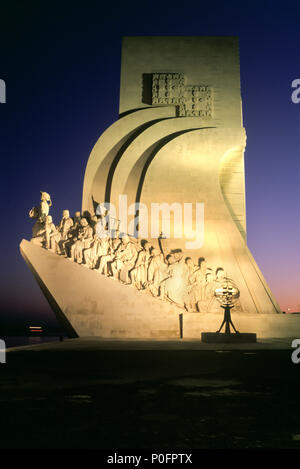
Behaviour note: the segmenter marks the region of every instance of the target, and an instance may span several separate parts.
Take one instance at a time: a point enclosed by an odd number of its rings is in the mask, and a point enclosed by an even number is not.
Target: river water
[[[29,345],[39,344],[47,342],[59,341],[60,340],[60,336],[5,336],[0,338],[5,341],[6,347],[7,348],[12,347],[16,347],[20,346]]]

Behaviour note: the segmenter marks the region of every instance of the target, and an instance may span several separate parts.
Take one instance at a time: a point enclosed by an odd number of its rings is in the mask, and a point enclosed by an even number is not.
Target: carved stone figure
[[[167,278],[167,265],[164,261],[163,255],[158,248],[154,248],[151,252],[152,256],[149,263],[148,271],[148,275],[149,289],[153,296],[158,296],[162,298],[163,296],[163,289],[161,286],[162,282]]]
[[[40,218],[42,222],[46,220],[46,218],[49,214],[49,209],[52,205],[52,203],[50,195],[46,192],[40,191],[41,195],[40,212]]]
[[[186,301],[188,288],[187,281],[187,271],[185,263],[182,257],[182,252],[176,252],[167,256],[169,266],[167,270],[167,274],[168,278],[164,281],[164,293],[166,298],[171,301],[184,308]]]
[[[129,275],[129,271],[134,267],[137,256],[137,249],[135,243],[131,242],[128,235],[124,235],[122,238],[122,249],[118,248],[115,259],[112,263],[111,266],[114,278],[117,278],[125,283],[130,283]]]
[[[206,272],[207,274],[207,264],[205,260],[202,260],[200,267],[193,272],[189,279],[189,302],[191,309],[195,311],[200,309],[200,303],[205,300]]]
[[[29,213],[29,217],[35,219],[36,221],[32,229],[32,238],[35,238],[39,236],[44,228],[44,224],[40,219],[40,212],[39,207],[36,207],[36,206],[32,208]]]
[[[223,268],[219,267],[216,271],[216,275],[215,280],[216,284],[221,286],[223,281],[224,281],[225,277],[225,273]],[[217,289],[217,286],[216,287]]]
[[[86,219],[87,218],[82,218],[80,222],[81,228],[80,228],[77,241],[71,246],[71,260],[75,261],[80,264],[82,263],[83,259],[83,253],[82,255],[83,249],[89,248],[93,239],[93,230],[89,225]]]
[[[113,261],[115,256],[113,247],[111,245],[109,241],[107,245],[107,250],[105,254],[104,252],[100,258],[100,261],[98,269],[97,268],[98,272],[107,276],[112,274],[110,267],[110,263]]]
[[[100,258],[108,254],[110,247],[110,239],[107,235],[106,237],[100,238],[100,242],[98,246],[98,257]]]
[[[98,218],[97,215],[93,215],[91,218],[90,225],[93,229],[94,233],[96,232],[96,226],[98,222]]]
[[[136,262],[134,267],[130,273],[132,281],[138,290],[145,288],[147,281],[147,276],[148,268],[150,257],[150,250],[151,246],[149,242],[146,242],[143,247],[143,248],[138,254]]]
[[[52,220],[52,216],[48,215],[43,223],[41,223],[41,228],[36,232],[36,236],[31,239],[33,240],[31,240],[34,244],[38,245],[47,249],[50,249],[50,243],[51,237],[58,233],[57,232],[55,225],[54,225]]]
[[[84,257],[85,265],[90,268],[93,269],[97,267],[98,262],[101,257],[107,255],[109,247],[109,241],[108,237],[104,238],[99,238],[98,234],[94,234],[92,243],[90,248],[84,249],[83,253]]]
[[[102,244],[102,252],[98,269],[95,269],[100,273],[106,275],[113,275],[111,268],[111,264],[114,260],[118,249],[121,244],[121,240],[119,238],[119,232],[117,229],[115,232],[115,238],[108,238],[106,242]]]
[[[89,268],[93,269],[95,266],[99,258],[98,253],[100,242],[101,241],[97,234],[94,234],[89,248],[84,249],[83,252],[84,265]]]
[[[216,287],[216,283],[214,279],[213,274],[212,272],[208,272],[206,275],[205,295],[205,299],[202,303],[204,312],[210,312],[212,309],[212,305],[214,301],[214,294]],[[201,307],[198,309],[201,310]]]
[[[52,217],[53,216],[48,215],[47,217],[46,215],[45,226],[45,245],[46,249],[50,249],[51,245],[51,241],[52,237],[57,236],[58,232],[53,222]]]
[[[97,234],[99,238],[104,238],[108,236],[109,235],[109,231],[107,229],[107,223],[105,218],[101,216],[99,220],[97,220],[97,222],[94,227],[94,229]]]
[[[80,211],[76,211],[74,214],[74,219],[73,217],[74,225],[74,229],[77,229],[79,227],[80,223],[82,216],[81,218],[81,213]]]
[[[80,220],[81,222],[81,215],[80,211],[76,211],[73,218],[73,224],[70,229],[67,235],[67,239],[61,241],[60,246],[61,252],[65,254],[66,258],[71,256],[71,246],[77,241],[80,229],[81,229]]]
[[[59,254],[70,254],[70,259],[89,268],[94,269],[102,274],[110,275],[126,284],[132,283],[134,287],[140,290],[145,289],[155,296],[173,303],[187,311],[210,312],[216,309],[214,292],[216,288],[221,287],[227,278],[222,267],[213,270],[207,267],[207,263],[204,258],[199,258],[199,267],[196,266],[190,257],[184,259],[182,249],[173,249],[165,260],[161,241],[163,237],[159,238],[160,250],[152,247],[147,241],[140,244],[136,239],[124,234],[120,241],[118,227],[109,232],[106,225],[97,216],[91,217],[91,226],[85,217],[82,218],[80,212],[75,212],[74,221],[70,217],[69,210],[64,210],[59,225],[55,227],[51,216],[46,214],[51,204],[50,194],[42,193],[42,200],[41,207],[33,207],[29,213],[30,217],[37,220],[33,228],[33,243]]]
[[[192,299],[191,292],[196,282],[195,279],[196,275],[195,275],[198,269],[191,258],[189,257],[185,259],[186,268],[187,280],[187,294],[185,302],[186,303],[186,307],[188,311],[195,311],[196,309],[196,305],[194,301],[192,301]]]
[[[69,210],[64,210],[62,215],[62,219],[59,226],[59,232],[60,230],[62,240],[63,240],[67,239],[69,231],[70,231],[71,227],[73,227],[74,223],[71,217],[70,216]]]
[[[53,252],[57,252],[59,254],[65,253],[64,244],[64,243],[68,238],[68,236],[69,232],[73,225],[73,221],[70,217],[69,210],[63,210],[62,214],[62,218],[57,229],[57,233],[53,236],[51,238],[50,248]]]

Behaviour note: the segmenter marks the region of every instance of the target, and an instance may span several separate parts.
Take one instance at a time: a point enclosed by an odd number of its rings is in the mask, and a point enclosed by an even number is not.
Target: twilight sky
[[[35,320],[44,325],[55,325],[55,318],[19,252],[19,244],[22,238],[30,239],[32,224],[27,211],[39,202],[39,190],[50,192],[54,204],[51,210],[55,223],[59,221],[62,209],[69,208],[72,213],[80,209],[84,171],[90,152],[102,132],[118,118],[121,42],[122,36],[149,35],[237,35],[240,41],[240,59],[244,125],[247,133],[247,146],[245,156],[248,245],[282,309],[300,311],[300,186],[300,106],[291,102],[291,82],[300,76],[300,1],[288,1],[278,4],[273,1],[223,1],[205,2],[193,0],[187,3],[153,2],[109,2],[104,8],[101,2],[75,2],[10,1],[8,9],[1,7],[0,56],[0,79],[5,80],[7,88],[7,104],[0,104],[0,150],[2,171],[1,198],[2,221],[1,225],[0,304],[0,327],[4,321],[27,325]]]

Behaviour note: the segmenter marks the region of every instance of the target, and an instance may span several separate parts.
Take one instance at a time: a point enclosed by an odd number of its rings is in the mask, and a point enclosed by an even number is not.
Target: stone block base
[[[229,333],[231,334],[212,332],[201,333],[201,341],[207,343],[221,343],[219,344],[226,343],[254,343],[257,341],[256,334],[254,333]]]

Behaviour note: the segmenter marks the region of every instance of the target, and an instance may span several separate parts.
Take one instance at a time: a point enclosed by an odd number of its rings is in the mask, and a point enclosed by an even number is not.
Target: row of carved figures
[[[95,215],[88,219],[82,216],[78,210],[71,219],[68,209],[64,210],[59,225],[55,226],[49,212],[51,201],[49,194],[41,191],[41,202],[40,207],[33,207],[29,213],[30,217],[36,219],[31,242],[53,252],[94,271],[133,286],[163,300],[169,301],[190,312],[207,312],[212,310],[215,289],[221,287],[226,279],[224,269],[220,267],[214,269],[208,266],[204,258],[199,259],[197,266],[190,257],[185,257],[181,249],[173,249],[167,255],[160,249],[153,246],[146,240],[138,240],[115,230],[109,234],[100,217]]]

